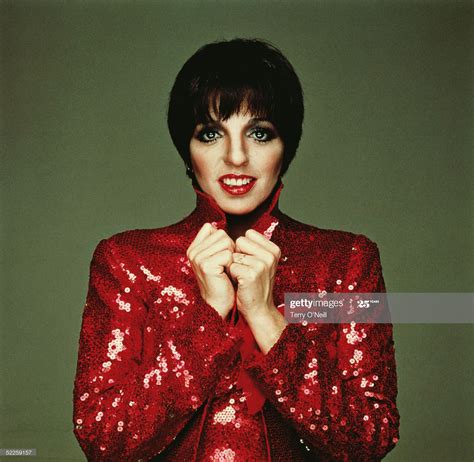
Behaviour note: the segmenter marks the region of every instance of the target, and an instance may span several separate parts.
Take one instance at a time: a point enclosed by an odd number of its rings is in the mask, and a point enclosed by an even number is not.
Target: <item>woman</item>
[[[382,459],[398,442],[397,380],[391,324],[287,323],[284,313],[284,292],[369,292],[385,292],[385,288],[377,245],[365,236],[342,231],[322,229],[296,221],[278,209],[283,177],[296,153],[302,131],[303,101],[301,86],[293,68],[280,51],[265,41],[237,39],[204,45],[183,65],[171,92],[168,116],[170,134],[191,178],[196,195],[196,209],[178,223],[159,229],[124,231],[98,243],[91,263],[89,288],[83,319],[74,392],[74,433],[89,460],[138,461],[186,461],[370,461]]]

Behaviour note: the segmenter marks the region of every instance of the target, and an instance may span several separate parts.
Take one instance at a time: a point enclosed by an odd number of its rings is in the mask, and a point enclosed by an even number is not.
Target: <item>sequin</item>
[[[264,236],[268,238],[266,239],[271,239],[273,231],[274,231],[279,222],[277,221],[275,221],[271,223],[271,224],[263,233]]]
[[[251,415],[252,397],[236,385],[241,365],[239,334],[202,300],[189,261],[185,256],[187,246],[204,222],[214,222],[219,229],[225,229],[225,217],[204,194],[199,196],[196,211],[178,224],[152,230],[133,230],[101,241],[91,261],[90,290],[85,304],[75,385],[73,427],[88,460],[149,460],[163,452],[173,442],[177,454],[185,454],[184,444],[196,449],[194,462],[201,460],[222,461],[269,460],[268,446],[277,453],[288,453],[295,461],[306,460],[311,447],[323,447],[331,460],[350,460],[354,453],[360,454],[360,460],[381,460],[398,440],[399,415],[396,406],[396,377],[391,325],[301,323],[288,325],[268,354],[254,357],[244,366],[250,377],[265,393],[267,412]],[[268,213],[261,217],[254,228],[281,248],[281,264],[275,277],[274,299],[280,312],[284,312],[284,292],[317,292],[323,299],[331,288],[372,292],[384,290],[380,261],[376,245],[364,236],[310,227],[285,216]],[[292,432],[266,433],[267,428],[292,428]],[[348,433],[352,444],[347,444]]]
[[[129,279],[132,283],[134,283],[136,279],[136,275],[131,272],[126,268],[124,263],[121,263],[120,266],[127,275]]]
[[[114,329],[112,332],[114,339],[108,343],[108,351],[107,356],[111,359],[115,360],[115,359],[119,358],[118,354],[127,348],[123,345],[123,341],[125,334],[118,329]]]
[[[223,425],[227,425],[226,424],[234,421],[236,412],[233,406],[227,406],[226,408],[221,411],[216,413],[214,416],[214,424],[218,423]]]
[[[360,332],[355,329],[356,323],[352,321],[350,325],[351,325],[351,329],[349,333],[346,334],[347,342],[349,344],[355,345],[357,342],[362,342],[366,335],[364,327],[360,329]],[[347,332],[347,328],[344,328],[343,332]]]
[[[158,282],[161,280],[161,276],[157,275],[153,275],[150,270],[142,265],[140,268],[145,275],[147,276],[146,281],[150,281],[151,280],[157,282]]]
[[[236,453],[231,449],[229,448],[216,448],[214,452],[210,457],[211,462],[234,462]]]

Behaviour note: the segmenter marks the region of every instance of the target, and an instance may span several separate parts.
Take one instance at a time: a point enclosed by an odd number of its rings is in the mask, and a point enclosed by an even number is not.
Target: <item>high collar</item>
[[[249,411],[252,415],[262,410],[265,401],[265,396],[254,382],[254,380],[244,368],[244,362],[254,354],[258,355],[259,351],[258,347],[250,328],[243,316],[238,316],[237,301],[236,293],[231,316],[229,323],[234,327],[241,337],[243,341],[240,347],[240,352],[242,360],[236,386],[247,396],[247,404]],[[192,214],[195,221],[194,223],[200,227],[206,222],[211,222],[219,229],[223,229],[227,232],[227,218],[225,213],[219,206],[213,197],[203,191],[194,183],[192,184],[196,194],[196,207]],[[280,178],[265,201],[265,205],[257,219],[251,228],[264,235],[267,239],[271,240],[273,235],[274,230],[278,227],[281,218],[283,214],[279,211],[278,204],[280,193],[284,186]]]
[[[193,213],[194,217],[198,220],[199,225],[209,222],[213,223],[217,228],[227,230],[227,220],[225,212],[223,211],[212,196],[200,190],[196,184],[193,184],[193,188],[196,194],[196,207]],[[274,228],[278,223],[282,215],[278,205],[280,193],[284,186],[280,177],[269,196],[265,201],[266,205],[257,220],[251,228],[265,235],[270,238]]]

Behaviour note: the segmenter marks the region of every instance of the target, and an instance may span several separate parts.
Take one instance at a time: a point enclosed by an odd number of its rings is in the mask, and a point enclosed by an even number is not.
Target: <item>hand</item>
[[[187,250],[186,255],[189,260],[196,277],[202,298],[220,314],[223,319],[225,319],[233,307],[235,299],[235,291],[232,282],[224,270],[232,264],[232,255],[235,247],[235,243],[227,234],[223,229],[217,230],[209,223],[205,223],[201,228]]]
[[[237,294],[237,308],[247,320],[254,315],[259,315],[263,313],[269,312],[274,308],[273,293],[274,280],[278,263],[281,256],[280,248],[260,233],[252,229],[248,229],[244,236],[239,237],[235,243],[235,251],[233,254],[233,261],[230,267],[231,277],[235,279],[238,283]]]

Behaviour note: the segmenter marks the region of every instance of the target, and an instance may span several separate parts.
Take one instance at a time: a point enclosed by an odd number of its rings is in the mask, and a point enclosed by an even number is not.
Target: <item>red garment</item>
[[[92,461],[285,461],[372,461],[382,459],[398,442],[399,415],[396,404],[397,380],[392,324],[288,324],[278,340],[266,355],[243,341],[244,331],[232,322],[227,323],[202,298],[185,252],[204,222],[214,222],[217,227],[226,228],[225,216],[211,196],[196,190],[196,209],[179,222],[164,228],[126,231],[100,241],[92,258],[88,293],[83,315],[74,392],[74,433],[88,459]],[[283,186],[280,182],[273,191],[267,208],[253,228],[270,238],[282,251],[275,278],[274,303],[283,314],[284,292],[384,292],[385,288],[377,245],[363,235],[319,228],[296,221],[278,210],[278,197]],[[253,389],[250,380],[266,399],[262,411],[252,414],[248,410],[249,391]],[[241,367],[246,371],[241,377],[244,391],[236,385]]]

